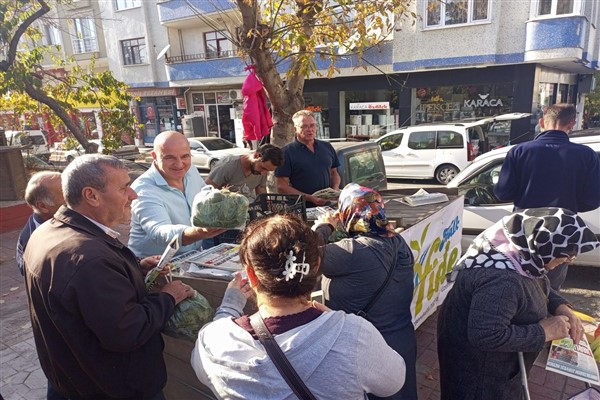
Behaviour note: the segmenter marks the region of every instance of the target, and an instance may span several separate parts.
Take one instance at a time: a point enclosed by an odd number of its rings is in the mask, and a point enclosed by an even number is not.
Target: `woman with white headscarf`
[[[550,288],[546,273],[564,262],[570,262],[578,255],[592,250],[600,245],[594,234],[577,215],[566,209],[554,208],[526,209],[507,216],[479,235],[449,275],[449,280],[455,282],[438,313],[438,350],[442,399],[512,400],[521,398],[522,392],[518,352],[524,352],[527,371],[546,342],[569,336],[577,343],[583,335],[582,321],[572,312],[567,301]]]

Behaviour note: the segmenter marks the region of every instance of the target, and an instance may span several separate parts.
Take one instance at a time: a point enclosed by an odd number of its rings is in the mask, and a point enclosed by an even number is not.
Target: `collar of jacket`
[[[63,205],[54,216],[55,219],[75,229],[103,239],[107,243],[120,249],[126,247],[116,238],[114,238],[104,232],[101,228],[90,221],[81,214],[69,208],[65,205]]]
[[[549,130],[539,133],[534,139],[534,140],[543,139],[550,139],[550,138],[554,140],[558,139],[561,140],[569,141],[569,137],[567,133],[563,131],[559,130]]]

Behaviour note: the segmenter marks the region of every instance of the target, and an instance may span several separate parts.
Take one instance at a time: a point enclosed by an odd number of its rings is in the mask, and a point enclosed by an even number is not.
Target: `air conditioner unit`
[[[240,100],[244,99],[243,98],[243,96],[241,90],[230,90],[229,95],[231,101]]]

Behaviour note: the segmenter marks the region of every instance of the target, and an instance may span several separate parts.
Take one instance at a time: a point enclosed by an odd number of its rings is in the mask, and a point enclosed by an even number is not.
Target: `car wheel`
[[[435,173],[435,179],[440,183],[444,185],[448,183],[456,176],[459,171],[457,167],[449,164],[446,164],[439,166]]]
[[[209,170],[212,170],[214,168],[218,161],[217,159],[214,159],[210,161],[209,166]]]
[[[69,154],[66,158],[66,160],[67,164],[71,163],[74,159],[74,157],[70,155]]]

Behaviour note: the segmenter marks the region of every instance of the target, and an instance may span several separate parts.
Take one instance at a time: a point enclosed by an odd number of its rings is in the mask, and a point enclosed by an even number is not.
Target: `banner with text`
[[[461,236],[464,197],[460,196],[442,209],[401,233],[402,237],[406,240],[413,252],[415,258],[414,273],[414,289],[411,307],[415,329],[433,313],[444,299],[439,297],[444,287],[446,274],[451,270],[461,254]]]

